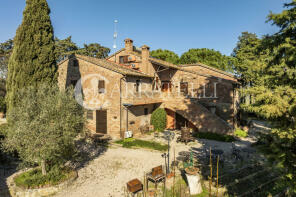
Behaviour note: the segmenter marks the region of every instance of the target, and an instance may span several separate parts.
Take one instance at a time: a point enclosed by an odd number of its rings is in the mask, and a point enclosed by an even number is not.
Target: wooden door
[[[183,95],[187,95],[188,93],[188,82],[181,82],[180,85],[180,90],[182,94],[183,92]]]
[[[162,92],[171,92],[171,82],[169,81],[163,81],[162,84]]]
[[[96,113],[96,132],[99,133],[107,134],[107,110],[97,110]]]

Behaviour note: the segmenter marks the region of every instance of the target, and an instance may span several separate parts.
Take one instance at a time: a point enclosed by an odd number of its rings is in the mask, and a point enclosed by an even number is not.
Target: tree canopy
[[[0,78],[2,79],[6,79],[7,76],[8,64],[9,59],[12,52],[13,46],[13,40],[10,39],[3,43],[0,43]]]
[[[237,72],[241,75],[245,85],[244,90],[247,94],[251,95],[251,104],[245,103],[241,107],[247,111],[255,113],[259,116],[272,121],[276,128],[268,135],[261,139],[264,144],[267,155],[272,161],[277,163],[283,170],[286,176],[287,184],[289,185],[291,193],[296,193],[296,148],[296,124],[295,120],[296,116],[296,66],[295,68],[296,56],[296,0],[292,0],[292,2],[284,4],[287,9],[278,14],[270,13],[267,20],[281,29],[274,34],[265,36],[260,40],[256,35],[244,32],[240,38],[237,46],[234,50],[233,55],[237,59],[238,63],[236,66]]]
[[[150,55],[153,57],[169,62],[174,64],[178,64],[179,62],[179,56],[175,53],[172,51],[164,49],[165,50],[161,49],[159,49],[151,51]]]
[[[56,52],[56,59],[58,62],[64,59],[71,54],[76,52],[79,48],[72,40],[72,37],[70,36],[62,40],[58,39],[60,38],[55,38]]]
[[[239,40],[236,47],[233,51],[232,56],[235,57],[236,61],[234,65],[236,74],[240,77],[242,84],[245,85],[252,83],[252,85],[258,85],[264,82],[263,78],[268,57],[268,50],[262,47],[262,40],[258,38],[256,34],[251,33],[247,32],[243,32],[241,36],[238,38]]]
[[[83,111],[82,107],[78,104],[73,96],[73,89],[59,90],[57,85],[40,84],[38,88],[31,86],[25,88],[18,92],[17,96],[19,101],[11,110],[10,114],[11,124],[9,124],[7,135],[5,139],[4,146],[8,151],[12,151],[16,150],[24,163],[34,165],[38,163],[39,167],[42,163],[43,170],[43,174],[46,174],[46,170],[50,169],[55,165],[60,165],[69,160],[73,155],[75,149],[74,144],[75,137],[82,131],[82,127],[84,122]]]
[[[232,58],[225,55],[223,55],[218,51],[213,50],[213,49],[202,48],[200,49],[190,49],[186,52],[181,55],[180,60],[180,64],[187,64],[202,63],[212,67],[226,71],[233,71],[233,60]]]
[[[110,54],[110,49],[106,47],[99,45],[101,44],[95,43],[92,43],[88,44],[84,44],[84,47],[79,49],[77,52],[79,54],[80,54],[93,57],[100,58],[104,58],[108,57],[109,52]]]
[[[52,83],[57,81],[57,67],[55,57],[56,56],[55,52],[54,33],[49,14],[50,14],[50,10],[46,1],[47,0],[27,0],[25,9],[23,13],[23,19],[22,24],[18,27],[14,41],[14,45],[8,65],[7,90],[7,95],[6,95],[8,107],[8,111],[13,108],[14,104],[18,101],[15,100],[17,93],[19,90],[28,86],[38,86],[40,82]]]

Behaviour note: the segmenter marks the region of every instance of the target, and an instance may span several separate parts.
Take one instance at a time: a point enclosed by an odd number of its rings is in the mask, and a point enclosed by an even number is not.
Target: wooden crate
[[[132,180],[127,183],[127,187],[128,191],[134,193],[142,190],[143,189],[143,185],[140,180],[136,179],[134,179]]]

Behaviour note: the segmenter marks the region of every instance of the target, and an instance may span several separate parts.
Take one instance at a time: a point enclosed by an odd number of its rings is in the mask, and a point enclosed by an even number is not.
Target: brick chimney
[[[125,50],[128,51],[133,51],[133,40],[128,38],[124,40],[125,42]]]
[[[141,47],[142,51],[142,65],[141,67],[143,68],[141,68],[143,72],[147,74],[151,74],[150,71],[151,73],[150,68],[151,66],[149,61],[150,53],[150,47],[146,45],[144,45]]]

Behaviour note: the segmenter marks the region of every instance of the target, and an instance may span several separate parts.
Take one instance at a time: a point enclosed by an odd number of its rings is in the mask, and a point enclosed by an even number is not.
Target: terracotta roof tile
[[[100,59],[92,57],[80,55],[76,54],[75,56],[79,59],[81,59],[83,60],[102,67],[124,75],[138,76],[145,77],[154,77],[138,71],[131,68],[126,67],[107,60],[105,59]]]

